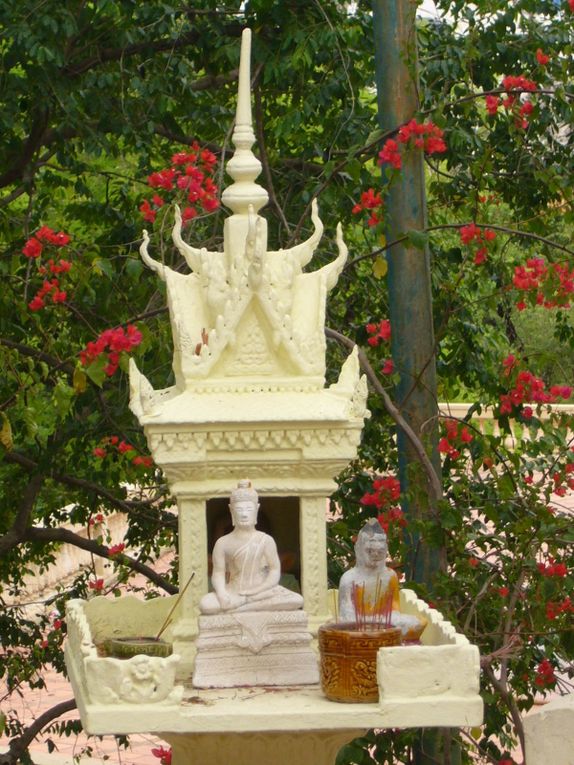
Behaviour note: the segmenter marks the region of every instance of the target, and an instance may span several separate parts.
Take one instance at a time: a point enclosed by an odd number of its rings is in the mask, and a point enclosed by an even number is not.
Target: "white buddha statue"
[[[388,553],[387,536],[377,520],[373,518],[368,520],[359,533],[355,545],[356,565],[344,573],[339,584],[339,621],[360,624],[366,627],[380,625],[383,612],[389,611],[390,626],[400,627],[403,639],[408,641],[417,640],[427,623],[425,619],[401,613],[400,608],[399,581],[396,572],[385,564]]]
[[[259,506],[257,493],[251,486],[250,481],[242,480],[231,494],[229,506],[234,527],[233,531],[219,538],[215,544],[212,556],[212,579],[213,591],[205,595],[200,602],[201,614],[235,613],[239,612],[295,610],[302,608],[303,604],[302,596],[279,585],[281,570],[276,544],[273,538],[255,528]]]

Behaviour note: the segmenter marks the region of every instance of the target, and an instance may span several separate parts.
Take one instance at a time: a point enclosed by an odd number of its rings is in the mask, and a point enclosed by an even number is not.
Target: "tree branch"
[[[59,542],[70,544],[102,557],[110,559],[126,565],[132,569],[140,573],[169,594],[174,594],[178,592],[178,588],[165,580],[165,578],[156,572],[150,567],[133,558],[124,554],[117,554],[110,556],[108,547],[101,545],[94,540],[85,538],[66,528],[50,528],[32,527],[27,529],[21,541]]]
[[[395,423],[405,434],[425,471],[431,492],[431,507],[436,510],[436,504],[442,497],[442,485],[427,454],[424,446],[420,439],[401,414],[378,379],[363,350],[357,346],[360,365],[375,391],[382,399],[386,410]],[[354,341],[334,330],[329,328],[325,328],[326,336],[336,340],[343,345],[351,350],[355,347]]]
[[[61,369],[69,373],[74,373],[74,367],[70,362],[61,360],[56,357],[24,344],[13,341],[7,338],[0,337],[0,345],[16,350],[21,354],[44,362],[56,370]]]
[[[96,495],[108,501],[111,506],[123,512],[128,513],[137,508],[149,505],[147,502],[124,500],[118,498],[105,488],[95,483],[63,473],[51,472],[49,477],[58,482]],[[30,471],[36,470],[38,465],[35,461],[16,451],[11,451],[4,454],[4,459],[8,462],[15,463]]]
[[[17,545],[22,540],[26,530],[32,510],[45,478],[43,475],[34,475],[29,482],[24,490],[15,519],[11,527],[4,535],[0,537],[0,555],[3,555]]]
[[[23,144],[21,153],[15,160],[10,168],[0,175],[0,188],[19,181],[24,178],[25,170],[35,153],[43,144],[44,135],[47,127],[49,116],[49,112],[46,109],[35,116],[30,132]]]
[[[0,765],[17,765],[25,751],[30,744],[45,726],[63,714],[77,708],[75,699],[70,699],[56,705],[42,713],[31,725],[26,728],[20,736],[11,740],[8,751],[0,754]]]

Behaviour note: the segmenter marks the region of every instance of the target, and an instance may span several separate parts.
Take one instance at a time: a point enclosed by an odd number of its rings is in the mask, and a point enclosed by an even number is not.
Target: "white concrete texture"
[[[574,761],[574,696],[570,694],[552,700],[537,711],[524,718],[525,746],[525,753],[527,765],[572,765]]]

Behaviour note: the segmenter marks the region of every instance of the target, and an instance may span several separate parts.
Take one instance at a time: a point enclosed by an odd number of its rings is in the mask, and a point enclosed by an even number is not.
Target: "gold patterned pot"
[[[376,672],[377,651],[384,646],[395,646],[401,644],[401,629],[396,627],[359,630],[354,623],[323,624],[319,629],[318,636],[320,654],[321,686],[327,698],[334,701],[360,703],[376,702],[379,696]]]

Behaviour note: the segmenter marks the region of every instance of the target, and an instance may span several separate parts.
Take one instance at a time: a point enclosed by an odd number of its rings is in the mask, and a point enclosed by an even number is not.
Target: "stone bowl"
[[[105,641],[104,645],[106,654],[111,657],[124,659],[128,659],[134,656],[143,654],[149,656],[166,657],[172,654],[173,650],[172,644],[160,639],[153,637],[125,637],[123,638],[111,638]]]
[[[389,646],[401,645],[401,631],[399,627],[358,629],[356,623],[331,623],[320,626],[318,633],[321,685],[324,694],[332,701],[351,703],[372,703],[378,701],[379,693],[376,672],[378,648]]]

